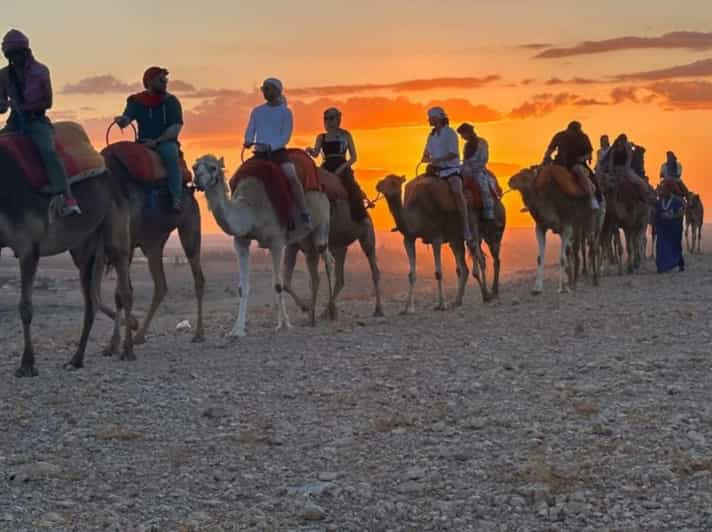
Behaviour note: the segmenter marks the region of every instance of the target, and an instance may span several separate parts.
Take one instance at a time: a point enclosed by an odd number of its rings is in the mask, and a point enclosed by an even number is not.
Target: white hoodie
[[[253,143],[269,145],[272,152],[286,147],[290,140],[293,128],[293,118],[291,110],[284,104],[273,106],[266,103],[257,107],[252,110],[247,128],[245,134],[245,143]],[[266,151],[266,148],[262,146],[255,146],[258,151]]]

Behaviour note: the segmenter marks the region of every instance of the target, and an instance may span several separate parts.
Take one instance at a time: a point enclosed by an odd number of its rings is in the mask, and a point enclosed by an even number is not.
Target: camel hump
[[[141,183],[154,183],[166,177],[167,171],[160,157],[156,151],[150,149],[139,143],[131,141],[120,141],[109,145],[102,150],[102,155],[116,158],[126,169],[131,178],[135,181]],[[181,151],[179,161],[184,184],[188,183],[193,179]]]
[[[317,176],[322,189],[331,202],[338,200],[348,200],[348,194],[344,186],[338,176],[322,168],[317,168]]]
[[[64,121],[54,123],[55,135],[55,148],[59,157],[63,164],[71,184],[96,176],[105,172],[104,160],[91,144],[88,136],[82,126],[74,122]],[[27,135],[12,134],[0,135],[0,148],[4,149],[18,164],[31,187],[36,190],[41,190],[49,184],[49,180],[45,172],[44,165],[36,148]]]
[[[434,177],[426,175],[421,175],[407,183],[405,187],[405,198],[404,200],[405,208],[409,208],[416,204],[426,208],[433,207],[442,212],[456,212],[457,208],[454,198],[447,181]]]
[[[294,148],[286,149],[289,160],[294,164],[305,192],[312,191],[321,191],[322,189],[319,178],[316,165],[311,157],[303,150]]]
[[[560,165],[554,164],[548,164],[541,167],[539,171],[536,175],[534,184],[537,191],[545,193],[548,188],[555,185],[563,194],[571,198],[581,198],[587,196],[593,188],[593,184],[589,178],[586,178],[586,182],[582,184],[577,176],[566,168]]]

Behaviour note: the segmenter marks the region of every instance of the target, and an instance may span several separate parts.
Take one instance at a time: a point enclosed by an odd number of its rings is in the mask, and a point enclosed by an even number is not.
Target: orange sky
[[[571,2],[551,0],[534,4],[518,0],[448,1],[404,0],[351,2],[307,0],[301,3],[266,1],[256,5],[220,0],[205,0],[201,3],[75,0],[48,6],[41,20],[30,3],[17,2],[3,8],[3,21],[29,33],[36,56],[51,67],[56,94],[53,118],[75,119],[85,125],[98,148],[103,144],[104,131],[110,117],[118,113],[148,64],[166,65],[187,115],[182,141],[189,161],[208,151],[224,155],[231,171],[237,166],[244,127],[250,108],[261,101],[254,88],[267,75],[282,78],[297,125],[292,146],[306,146],[320,130],[323,109],[334,104],[343,110],[343,126],[352,131],[360,154],[356,172],[369,196],[378,177],[392,172],[412,176],[427,134],[425,110],[433,101],[445,106],[455,124],[469,120],[489,142],[492,165],[503,186],[514,169],[539,161],[551,136],[573,118],[581,121],[595,146],[601,133],[613,135],[625,131],[633,141],[647,147],[647,173],[655,180],[666,149],[675,150],[685,169],[684,180],[705,199],[712,198],[712,185],[705,174],[712,165],[712,27],[707,0],[687,0],[678,10],[641,0],[603,0],[570,9]],[[510,225],[529,225],[529,217],[520,213],[518,199],[513,193],[507,199]],[[391,228],[391,219],[382,204],[374,213],[379,228]],[[217,230],[207,212],[205,229]]]

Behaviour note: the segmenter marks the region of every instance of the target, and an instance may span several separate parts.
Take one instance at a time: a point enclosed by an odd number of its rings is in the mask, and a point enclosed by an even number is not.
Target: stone
[[[409,480],[420,480],[426,476],[426,471],[422,468],[417,467],[409,469],[407,472],[406,470],[405,478]]]
[[[176,332],[185,332],[189,331],[193,328],[188,320],[183,320],[177,324],[175,328]]]
[[[325,519],[326,513],[324,509],[317,505],[308,501],[304,506],[301,513],[301,518],[306,521],[320,521]]]

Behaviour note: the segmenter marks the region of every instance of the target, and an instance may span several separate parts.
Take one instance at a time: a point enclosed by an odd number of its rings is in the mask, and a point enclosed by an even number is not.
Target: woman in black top
[[[316,157],[322,152],[323,160],[321,167],[337,175],[341,180],[348,194],[352,218],[356,221],[362,221],[368,216],[364,203],[364,195],[355,179],[352,166],[357,161],[357,154],[352,136],[348,131],[340,127],[341,119],[341,112],[335,108],[329,108],[324,113],[325,132],[317,136],[314,147],[307,148],[306,152],[312,157]]]

